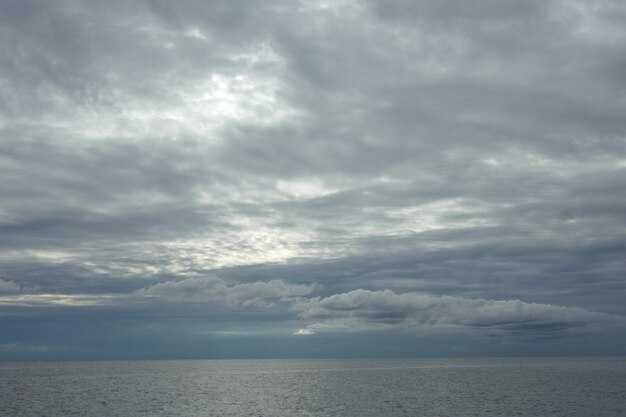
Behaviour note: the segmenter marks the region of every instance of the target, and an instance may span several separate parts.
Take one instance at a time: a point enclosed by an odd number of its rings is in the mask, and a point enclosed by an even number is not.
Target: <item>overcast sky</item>
[[[132,1],[126,2],[0,0],[0,359],[40,359],[537,355],[626,355],[626,4],[620,0],[473,0]]]

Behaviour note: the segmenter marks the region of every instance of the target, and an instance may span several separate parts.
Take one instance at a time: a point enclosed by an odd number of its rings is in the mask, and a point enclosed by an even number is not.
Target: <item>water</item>
[[[626,416],[626,358],[545,358],[541,359],[421,359],[391,360],[268,360],[70,362],[0,362],[0,416],[273,416],[359,416],[425,416],[429,417],[488,416],[616,416]]]

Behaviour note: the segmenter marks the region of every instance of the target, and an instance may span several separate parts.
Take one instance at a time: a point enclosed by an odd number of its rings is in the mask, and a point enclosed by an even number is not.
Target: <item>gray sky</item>
[[[626,355],[626,5],[621,1],[388,0],[384,1],[67,1],[1,0],[0,13],[0,359],[429,356],[502,355]]]

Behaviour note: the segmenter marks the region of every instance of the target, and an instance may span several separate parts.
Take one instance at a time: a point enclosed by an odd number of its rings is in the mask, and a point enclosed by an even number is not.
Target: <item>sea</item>
[[[536,358],[299,360],[199,360],[44,362],[0,362],[0,417],[23,416],[241,416],[268,417],[327,416],[384,417],[388,416],[465,417],[515,416],[626,417],[626,357],[607,358]]]

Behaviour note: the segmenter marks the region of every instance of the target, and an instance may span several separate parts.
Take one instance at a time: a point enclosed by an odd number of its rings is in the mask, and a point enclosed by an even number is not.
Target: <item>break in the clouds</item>
[[[0,1],[0,316],[2,357],[110,357],[319,356],[491,354],[623,354],[626,286],[626,123],[625,78],[626,6],[617,0],[411,1],[344,0],[334,1],[107,1]]]

